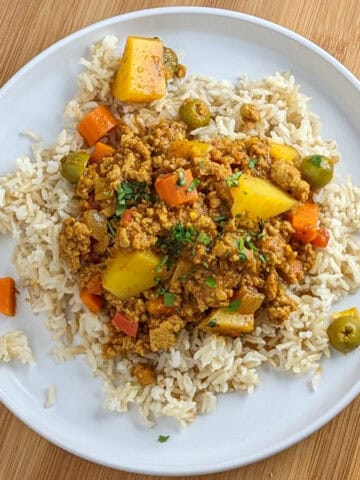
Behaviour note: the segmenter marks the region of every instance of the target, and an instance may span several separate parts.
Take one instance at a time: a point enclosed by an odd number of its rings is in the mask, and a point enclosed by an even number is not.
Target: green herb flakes
[[[313,155],[311,158],[310,163],[315,166],[318,167],[320,167],[322,163],[322,156],[320,155]]]
[[[204,280],[205,285],[209,286],[211,288],[216,288],[217,285],[215,280],[214,277],[210,276],[208,277]]]
[[[251,158],[248,164],[248,168],[250,169],[254,169],[257,164],[258,164],[259,160],[256,158]]]
[[[239,171],[228,176],[225,180],[226,184],[229,188],[236,187],[238,186],[238,181],[243,172]]]
[[[239,309],[239,308],[241,304],[241,300],[239,299],[235,299],[229,304],[227,308],[226,308],[228,312],[233,312]]]
[[[197,238],[197,242],[201,243],[205,245],[207,245],[211,244],[212,240],[211,237],[204,232],[200,232]]]
[[[163,298],[164,304],[166,307],[172,307],[174,304],[176,297],[177,296],[173,293],[168,292],[164,292],[163,294]]]
[[[177,186],[180,187],[185,186],[186,184],[186,182],[185,175],[183,170],[180,170],[176,173],[178,173],[178,179],[176,183]]]
[[[194,178],[190,183],[187,189],[188,192],[192,192],[199,186],[200,182],[200,180],[196,178]]]
[[[155,273],[158,273],[167,263],[169,259],[168,255],[165,255],[161,260],[158,265],[157,265],[155,269]]]
[[[115,216],[121,216],[128,207],[136,205],[142,201],[152,202],[153,196],[151,190],[150,185],[144,182],[132,181],[123,181],[118,185],[117,190],[117,194]]]
[[[265,264],[266,262],[267,264],[267,258],[265,254],[261,252],[260,253],[259,251],[258,256],[261,262]]]
[[[168,440],[170,436],[168,434],[167,436],[163,435],[159,435],[157,441],[160,443],[166,443]]]
[[[213,328],[217,326],[217,319],[215,318],[211,320],[207,323],[207,325],[208,327]]]

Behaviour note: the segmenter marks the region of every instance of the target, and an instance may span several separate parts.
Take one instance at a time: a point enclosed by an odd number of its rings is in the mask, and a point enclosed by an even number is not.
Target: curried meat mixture
[[[60,251],[68,266],[78,278],[84,300],[90,310],[96,312],[99,304],[109,319],[111,338],[102,346],[105,357],[126,356],[130,351],[141,355],[168,349],[174,344],[181,329],[195,327],[225,335],[239,335],[251,331],[261,312],[267,312],[268,321],[281,324],[297,306],[286,292],[287,286],[299,283],[314,262],[315,252],[311,242],[305,243],[296,233],[288,211],[300,202],[312,201],[310,187],[294,164],[270,155],[270,140],[253,137],[243,140],[216,138],[210,144],[191,139],[186,124],[181,121],[161,122],[137,134],[120,122],[112,136],[112,154],[100,159],[90,157],[75,186],[80,209],[78,218],[66,218],[59,236]],[[255,213],[259,200],[250,188],[255,178],[265,182],[293,203],[280,214],[271,214],[272,198],[263,200],[270,212],[265,219]],[[133,371],[142,384],[154,382],[154,372],[150,367],[140,364]],[[246,122],[258,122],[259,116],[252,106],[245,105],[241,113]],[[240,207],[248,195],[247,208]],[[109,143],[110,136],[102,140]]]

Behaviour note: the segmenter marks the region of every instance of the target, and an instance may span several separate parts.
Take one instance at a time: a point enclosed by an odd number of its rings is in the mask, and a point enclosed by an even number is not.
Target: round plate
[[[82,457],[116,468],[142,473],[172,475],[208,473],[245,465],[271,455],[302,439],[326,423],[350,402],[360,391],[359,351],[347,356],[337,355],[323,362],[323,377],[317,392],[311,390],[309,380],[266,370],[261,373],[262,385],[251,395],[236,393],[219,396],[217,411],[200,417],[184,431],[180,431],[172,421],[163,418],[157,427],[149,430],[141,425],[134,410],[124,416],[102,411],[101,383],[80,360],[58,365],[47,355],[51,342],[40,318],[34,318],[25,302],[21,302],[16,319],[1,320],[0,333],[16,328],[22,328],[30,339],[38,362],[37,366],[2,365],[0,369],[1,399],[10,410],[33,429],[54,443]],[[0,142],[1,146],[0,175],[12,169],[15,157],[29,149],[28,142],[18,134],[27,127],[41,134],[48,143],[53,142],[61,127],[62,111],[66,102],[76,92],[76,75],[80,72],[79,57],[89,54],[89,46],[107,34],[117,34],[121,48],[127,35],[158,36],[169,46],[184,53],[184,61],[190,72],[234,80],[246,71],[250,78],[262,77],[278,71],[291,70],[304,91],[313,98],[311,107],[323,118],[323,136],[337,139],[344,160],[336,171],[341,179],[350,171],[354,181],[359,181],[360,173],[354,152],[360,152],[360,84],[346,69],[327,53],[303,38],[283,28],[263,20],[238,13],[214,9],[176,7],[135,12],[106,20],[86,28],[58,42],[30,62],[3,87],[0,94]],[[13,274],[10,262],[11,240],[2,238],[0,244],[2,255],[1,274]],[[58,393],[56,405],[49,410],[42,407],[48,384],[56,384]],[[341,307],[359,303],[359,295],[343,300]],[[163,444],[156,442],[159,434],[170,435],[168,442]]]

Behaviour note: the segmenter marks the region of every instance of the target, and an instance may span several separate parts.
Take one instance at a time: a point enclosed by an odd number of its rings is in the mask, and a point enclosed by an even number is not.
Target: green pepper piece
[[[74,184],[78,182],[81,176],[85,170],[87,163],[91,155],[85,151],[79,151],[77,152],[72,152],[63,157],[61,161],[61,175],[69,182]]]

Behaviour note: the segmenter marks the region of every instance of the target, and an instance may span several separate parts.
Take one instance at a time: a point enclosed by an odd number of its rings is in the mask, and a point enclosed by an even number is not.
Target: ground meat
[[[185,138],[187,127],[184,122],[171,122],[161,121],[156,125],[150,127],[148,133],[145,138],[149,145],[153,154],[157,155],[166,153],[171,143],[175,140],[181,140]]]
[[[308,200],[310,191],[310,187],[308,183],[302,180],[300,172],[295,166],[290,163],[286,161],[281,160],[277,160],[272,163],[271,172],[271,178],[275,184],[298,200],[304,202]]]
[[[275,300],[278,294],[279,286],[279,279],[277,273],[275,269],[272,269],[265,282],[264,287],[264,292],[267,298],[271,301]]]
[[[267,306],[267,311],[268,317],[271,322],[279,324],[284,322],[289,316],[291,312],[295,310],[297,305],[295,301],[290,298],[284,291],[283,288],[279,288],[278,296],[272,301],[267,303],[266,308]]]
[[[60,254],[63,255],[65,260],[72,271],[76,271],[80,268],[82,259],[90,253],[90,248],[91,244],[90,239],[90,232],[88,227],[84,224],[75,220],[72,216],[64,220],[64,222],[59,237]]]
[[[155,352],[161,350],[167,350],[176,343],[176,334],[184,327],[185,323],[181,318],[176,315],[172,315],[166,319],[156,323],[157,325],[150,324],[149,336],[150,340],[150,345],[151,351]]]
[[[133,371],[133,375],[135,375],[140,384],[145,385],[150,385],[154,383],[155,383],[156,378],[155,373],[153,368],[147,365],[140,363],[139,363],[134,367]]]
[[[241,106],[240,112],[242,119],[244,123],[244,128],[253,128],[258,121],[259,123],[260,117],[260,115],[254,105],[248,104],[246,103]]]

